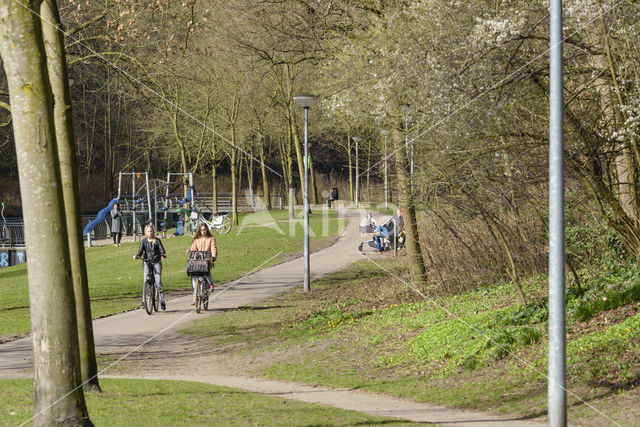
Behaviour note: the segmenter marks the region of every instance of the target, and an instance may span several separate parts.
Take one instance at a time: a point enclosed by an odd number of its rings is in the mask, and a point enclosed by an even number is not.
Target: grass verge
[[[515,285],[506,282],[481,287],[456,295],[439,295],[436,289],[427,290],[432,296],[425,300],[393,275],[402,278],[405,271],[403,260],[386,259],[378,262],[394,276],[365,261],[314,283],[313,292],[307,294],[296,290],[259,304],[260,310],[242,308],[200,320],[185,329],[184,333],[208,336],[215,351],[233,350],[229,356],[252,361],[245,366],[256,366],[253,372],[267,377],[335,387],[357,388],[451,406],[499,412],[514,416],[537,417],[546,414],[547,314],[544,299],[547,279],[533,276],[522,284],[533,301],[525,308],[520,304]],[[603,311],[584,322],[575,315],[568,315],[568,397],[570,417],[584,422],[629,424],[640,417],[640,409],[631,402],[639,397],[640,371],[640,305],[634,303],[611,311]],[[577,300],[570,303],[569,314],[572,307],[582,303]]]
[[[149,380],[104,379],[100,380],[104,392],[99,394],[85,394],[92,422],[96,425],[130,426],[223,425],[288,425],[297,426],[330,425],[341,426],[364,425],[407,425],[411,423],[318,405],[293,401],[235,389],[194,382]],[[0,380],[0,394],[14,398],[0,400],[0,413],[4,414],[0,425],[11,425],[30,424],[33,408],[33,386],[31,380]]]

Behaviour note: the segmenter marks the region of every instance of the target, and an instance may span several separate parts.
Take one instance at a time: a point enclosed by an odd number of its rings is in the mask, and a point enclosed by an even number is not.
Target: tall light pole
[[[355,204],[357,209],[359,206],[359,181],[358,152],[358,144],[361,139],[359,136],[355,136],[352,138],[355,142],[356,155],[355,162],[355,169],[356,167],[355,176],[356,181],[355,183],[356,187],[355,198]]]
[[[309,186],[308,167],[309,163],[308,158],[308,110],[316,103],[317,99],[316,95],[304,94],[293,96],[296,103],[303,107],[305,112],[304,139],[304,291],[306,292],[310,291],[310,274],[309,251]]]
[[[565,259],[564,232],[564,191],[563,138],[563,67],[562,26],[562,0],[550,0],[550,69],[549,84],[550,88],[549,107],[550,114],[549,123],[550,138],[549,153],[549,300],[548,389],[548,417],[549,427],[563,427],[567,424],[566,401],[566,343],[565,320],[565,292],[564,263]]]
[[[381,132],[384,137],[384,183],[385,205],[385,210],[388,210],[388,174],[387,151],[387,135],[389,134],[389,130],[382,130]]]

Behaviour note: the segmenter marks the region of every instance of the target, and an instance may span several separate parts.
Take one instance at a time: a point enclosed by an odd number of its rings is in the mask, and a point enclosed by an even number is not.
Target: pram
[[[359,229],[361,234],[371,234],[371,239],[363,238],[358,247],[358,251],[362,252],[366,246],[376,249],[375,241],[373,237],[378,227],[377,223],[374,217],[370,213],[361,219]],[[389,250],[394,248],[395,236],[395,228],[393,222],[393,216],[386,221],[386,222],[380,225],[390,230],[388,237],[381,236],[382,251]],[[405,233],[402,229],[398,235],[397,242],[398,248],[402,248],[405,240]]]

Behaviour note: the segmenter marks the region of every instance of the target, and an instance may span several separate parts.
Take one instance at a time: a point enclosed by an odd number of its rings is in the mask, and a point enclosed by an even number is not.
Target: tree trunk
[[[234,145],[231,149],[232,150],[230,158],[231,173],[232,195],[232,222],[235,226],[239,224],[238,212],[237,203],[237,163],[237,150]]]
[[[40,2],[26,0],[24,5],[18,2],[0,2],[0,52],[7,78],[13,117],[13,126],[18,162],[20,186],[23,209],[34,214],[25,216],[25,238],[29,257],[28,268],[34,379],[34,426],[62,425],[91,425],[86,408],[83,391],[80,385],[80,368],[75,305],[69,255],[60,172],[53,120],[53,101],[47,70],[40,22],[32,10],[39,10]]]
[[[291,152],[291,145],[292,133],[289,131],[288,135],[286,156],[287,158],[287,166],[289,171],[288,184],[288,199],[289,219],[291,220],[295,219],[295,207],[296,191],[294,186],[293,173],[293,158]]]
[[[81,214],[79,202],[79,190],[77,179],[76,149],[72,121],[70,93],[69,92],[64,44],[59,30],[51,24],[61,26],[57,6],[54,0],[46,0],[42,3],[41,10],[44,40],[47,56],[47,62],[54,101],[54,119],[65,209],[67,232],[76,309],[82,383],[86,391],[100,391],[95,350],[86,266],[81,224]]]
[[[316,184],[314,166],[313,168],[313,163],[311,155],[309,155],[309,164],[310,182],[311,192],[310,190],[311,196],[311,203],[314,204],[318,204],[317,188]]]
[[[261,135],[259,143],[259,150],[261,169],[263,189],[263,192],[265,207],[266,210],[272,210],[270,195],[270,189],[266,170],[264,148],[264,139]]]
[[[217,187],[217,170],[216,159],[217,155],[215,141],[214,139],[212,146],[212,206],[213,212],[217,212],[218,208]]]
[[[398,194],[399,202],[404,218],[406,239],[405,244],[407,251],[410,272],[413,284],[420,285],[425,284],[426,278],[426,271],[420,245],[416,218],[414,201],[412,195],[410,180],[407,168],[407,159],[404,151],[402,134],[398,130],[394,130],[391,134],[396,155],[396,169],[398,184]]]
[[[350,132],[348,133],[347,134],[347,152],[348,164],[349,178],[350,200],[353,201],[355,200],[354,193],[354,183],[353,174],[354,172],[352,168],[351,147],[351,136]]]

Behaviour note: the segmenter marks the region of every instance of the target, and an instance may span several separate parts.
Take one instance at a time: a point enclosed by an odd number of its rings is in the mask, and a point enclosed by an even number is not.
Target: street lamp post
[[[358,144],[361,139],[359,136],[355,136],[352,138],[355,142],[356,155],[355,162],[355,166],[356,170],[355,173],[356,183],[355,181],[356,189],[355,200],[356,208],[359,208],[359,181],[358,152]]]
[[[316,103],[317,99],[316,95],[304,94],[293,96],[296,103],[303,107],[305,112],[304,137],[304,291],[306,292],[310,291],[310,273],[309,250],[309,196],[308,157],[308,110]]]
[[[566,357],[565,282],[564,185],[563,120],[563,87],[562,0],[550,0],[550,31],[549,120],[549,265],[548,317],[549,331],[548,356],[548,424],[553,427],[563,427],[567,425],[566,399]]]
[[[387,152],[387,136],[389,132],[388,130],[382,130],[381,132],[384,136],[384,183],[385,205],[385,210],[388,210],[388,175]]]

